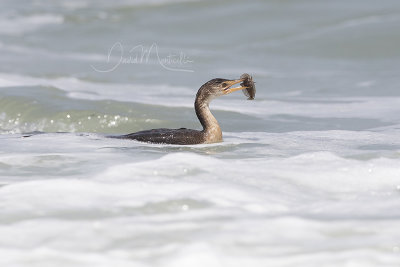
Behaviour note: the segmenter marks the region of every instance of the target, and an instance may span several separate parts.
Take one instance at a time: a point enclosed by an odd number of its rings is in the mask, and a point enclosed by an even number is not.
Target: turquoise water
[[[176,0],[132,1],[1,1],[0,7],[0,105],[0,266],[343,266],[399,266],[400,240],[399,222],[400,186],[400,3],[394,0],[368,1],[180,1]],[[107,139],[107,134],[122,134],[153,128],[200,128],[193,107],[195,94],[202,84],[215,77],[235,79],[245,72],[253,75],[257,88],[256,100],[250,102],[239,92],[213,100],[211,107],[223,130],[225,142],[208,145],[182,146],[146,144],[133,141]]]

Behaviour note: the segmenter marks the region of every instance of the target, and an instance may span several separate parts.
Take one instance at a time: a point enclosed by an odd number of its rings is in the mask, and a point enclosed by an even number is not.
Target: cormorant
[[[213,143],[222,141],[222,131],[217,121],[210,111],[209,104],[214,98],[221,96],[240,90],[242,90],[249,99],[254,99],[255,91],[254,83],[251,76],[247,74],[243,74],[238,80],[231,80],[219,78],[212,79],[201,86],[197,92],[194,105],[197,116],[203,128],[201,131],[197,130],[183,128],[177,129],[168,129],[164,128],[141,131],[129,134],[117,136],[111,136],[114,138],[138,140],[137,141],[153,143],[176,144],[183,145],[202,144]],[[240,87],[232,88],[232,86],[241,82]]]

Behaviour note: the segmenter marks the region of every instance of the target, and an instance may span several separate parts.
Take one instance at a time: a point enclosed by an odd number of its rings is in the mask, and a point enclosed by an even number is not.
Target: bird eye
[[[227,85],[227,83],[222,83],[222,87],[226,87]]]

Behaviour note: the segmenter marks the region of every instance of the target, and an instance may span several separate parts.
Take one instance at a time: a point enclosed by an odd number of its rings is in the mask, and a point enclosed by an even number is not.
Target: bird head
[[[239,83],[243,82],[243,79],[233,80],[224,79],[220,78],[216,78],[207,82],[201,86],[197,94],[197,96],[209,101],[213,99],[214,98],[234,92],[240,90],[246,89],[248,87],[239,86],[241,87],[231,87]]]

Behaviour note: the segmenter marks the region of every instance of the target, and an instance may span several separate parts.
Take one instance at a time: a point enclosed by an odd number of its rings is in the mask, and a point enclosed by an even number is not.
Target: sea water
[[[400,266],[400,2],[396,0],[319,1],[315,0],[279,1],[192,1],[168,0],[134,1],[49,0],[21,1],[3,0],[0,7],[0,266],[98,266],[190,267],[195,266]],[[201,128],[193,109],[195,93],[202,84],[215,77],[236,79],[246,72],[253,76],[257,89],[256,100],[248,101],[240,91],[217,99],[210,105],[223,130],[224,142],[215,144],[183,146],[151,144],[106,138],[111,134],[124,134],[152,128]]]

